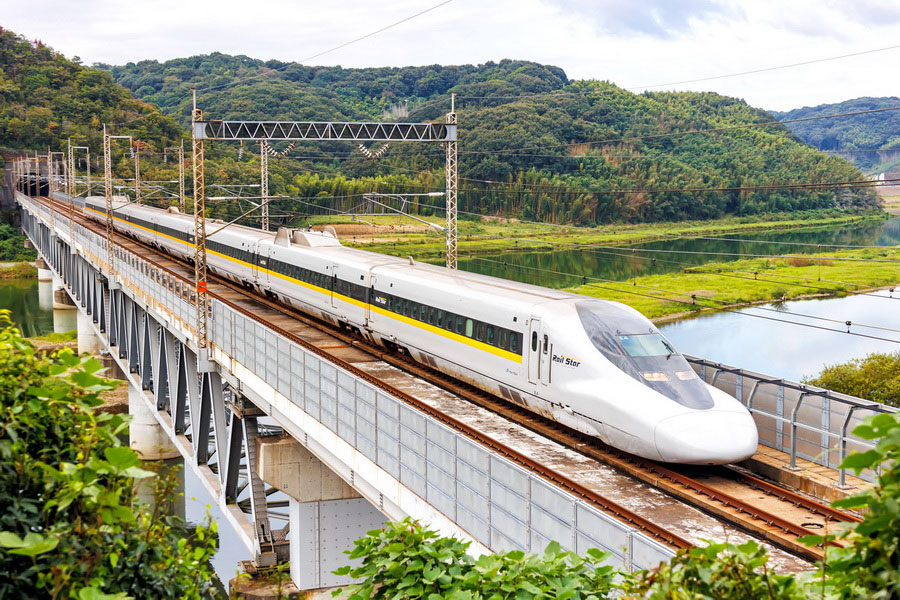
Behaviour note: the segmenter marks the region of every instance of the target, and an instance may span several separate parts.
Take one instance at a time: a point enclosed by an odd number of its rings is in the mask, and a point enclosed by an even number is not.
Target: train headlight
[[[696,373],[692,370],[686,370],[680,371],[675,372],[675,376],[680,380],[685,381],[696,379],[697,377]]]
[[[667,374],[662,372],[643,372],[642,377],[648,381],[659,382],[666,382],[670,380]]]

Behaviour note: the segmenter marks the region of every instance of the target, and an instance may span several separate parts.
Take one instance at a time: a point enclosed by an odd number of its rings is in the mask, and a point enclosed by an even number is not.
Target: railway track
[[[211,274],[209,290],[211,295],[335,362],[422,410],[552,482],[673,548],[687,548],[692,543],[571,479],[546,469],[526,455],[480,433],[462,422],[342,361],[331,352],[303,341],[265,317],[258,309],[259,305],[326,333],[341,342],[343,347],[352,347],[465,399],[649,485],[795,555],[814,562],[820,561],[825,553],[821,547],[808,547],[798,541],[802,536],[835,532],[836,523],[859,521],[859,518],[760,479],[739,468],[732,467],[674,468],[628,454],[603,444],[598,440],[508,402],[420,363],[400,351],[391,351],[366,340],[356,333],[332,325]],[[158,265],[175,276],[191,281],[192,267],[167,255],[159,254]],[[116,233],[123,246],[158,252],[150,246]],[[52,200],[44,200],[67,216],[72,214],[68,204]],[[75,213],[79,223],[101,233],[99,224]]]

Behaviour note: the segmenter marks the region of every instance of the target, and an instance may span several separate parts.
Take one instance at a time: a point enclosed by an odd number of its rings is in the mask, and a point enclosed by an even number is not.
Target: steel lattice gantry
[[[386,141],[453,142],[457,140],[456,124],[357,122],[310,122],[288,121],[211,121],[194,121],[193,128],[194,138],[204,140],[242,141],[253,140],[261,141],[272,140],[349,141],[361,142],[370,141]]]
[[[445,143],[447,153],[446,167],[447,231],[447,267],[455,269],[457,265],[456,204],[458,183],[457,152],[457,122],[455,110],[455,93],[451,99],[451,110],[445,123],[324,122],[296,121],[243,121],[205,120],[197,104],[196,90],[193,91],[192,130],[194,185],[195,255],[195,282],[198,301],[196,324],[199,348],[206,352],[208,339],[209,302],[207,293],[205,211],[204,143],[210,141],[259,141],[261,145],[262,177],[262,190],[267,191],[267,168],[266,143],[273,141],[431,142]],[[268,229],[268,199],[263,197],[261,203],[264,229]]]

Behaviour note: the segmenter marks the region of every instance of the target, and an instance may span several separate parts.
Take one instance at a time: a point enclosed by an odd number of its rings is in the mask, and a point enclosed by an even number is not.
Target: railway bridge
[[[137,445],[151,454],[153,445],[177,450],[195,472],[260,567],[289,560],[292,580],[301,589],[315,589],[347,583],[331,571],[347,562],[342,552],[357,538],[384,521],[412,517],[443,533],[467,540],[476,554],[515,548],[539,553],[551,539],[581,553],[593,546],[610,552],[616,565],[631,570],[651,567],[697,539],[641,512],[632,491],[617,501],[603,491],[605,477],[614,482],[614,469],[589,468],[576,443],[563,449],[504,417],[465,402],[440,384],[309,320],[223,282],[209,281],[208,346],[200,347],[194,322],[196,294],[192,268],[115,233],[110,240],[100,225],[86,220],[64,203],[72,198],[55,191],[48,197],[32,197],[16,191],[24,231],[53,275],[55,286],[69,295],[79,309],[78,342],[109,354],[128,378],[130,411],[135,415],[132,429],[149,432]],[[700,359],[690,360],[704,380],[742,399],[757,419],[762,447],[756,465],[799,478],[793,487],[816,487],[822,498],[862,482],[835,469],[844,454],[867,446],[848,432],[866,415],[890,408]],[[287,523],[279,522],[270,506],[276,496],[289,506]],[[826,471],[823,481],[797,474]]]

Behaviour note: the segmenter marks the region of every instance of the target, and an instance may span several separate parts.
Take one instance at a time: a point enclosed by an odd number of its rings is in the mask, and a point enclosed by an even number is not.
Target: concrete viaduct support
[[[345,585],[352,582],[349,578],[335,576],[332,571],[350,562],[344,551],[353,547],[354,540],[364,537],[366,531],[381,527],[386,518],[382,513],[293,438],[287,436],[276,439],[259,439],[257,446],[259,476],[266,482],[289,496],[290,530],[290,570],[292,581],[301,591]]]

